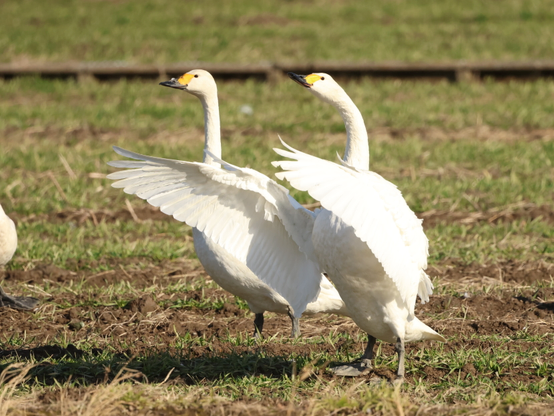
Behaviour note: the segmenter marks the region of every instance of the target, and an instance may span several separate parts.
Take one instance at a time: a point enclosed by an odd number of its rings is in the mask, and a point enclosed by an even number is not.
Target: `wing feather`
[[[133,169],[111,173],[107,178],[118,180],[111,186],[123,188],[125,192],[137,195],[176,219],[196,228],[225,249],[238,260],[242,261],[263,281],[284,297],[293,308],[296,316],[300,316],[308,304],[318,297],[321,274],[313,252],[311,238],[314,216],[298,204],[292,204],[288,190],[260,173],[249,169],[238,168],[221,161],[224,169],[201,163],[179,161],[146,156],[115,147],[113,148],[119,154],[139,161],[118,161],[108,163],[112,166]]]
[[[352,226],[357,237],[366,243],[383,266],[387,274],[394,282],[404,300],[411,304],[410,300],[417,292],[423,300],[428,300],[428,295],[432,293],[432,284],[423,271],[427,264],[428,242],[420,221],[410,209],[397,187],[374,172],[358,170],[345,164],[341,165],[320,159],[295,150],[289,146],[285,145],[290,151],[275,149],[278,154],[295,160],[274,162],[274,166],[280,167],[285,170],[276,174],[279,179],[286,179],[293,187],[306,192],[321,202],[322,207],[336,214],[347,224]]]

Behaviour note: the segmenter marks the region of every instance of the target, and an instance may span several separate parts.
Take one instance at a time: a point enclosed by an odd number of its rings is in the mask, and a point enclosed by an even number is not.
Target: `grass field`
[[[417,316],[448,339],[446,344],[426,342],[407,345],[406,381],[400,388],[388,384],[397,365],[393,346],[379,342],[374,371],[357,379],[335,377],[325,370],[329,364],[358,358],[366,338],[348,318],[320,315],[301,319],[301,339],[291,340],[289,318],[267,313],[263,341],[252,338],[253,318],[244,301],[224,292],[206,275],[194,252],[190,228],[165,216],[138,199],[110,187],[108,161],[119,158],[111,149],[112,144],[142,153],[186,160],[201,160],[203,140],[202,108],[195,98],[152,82],[124,81],[111,83],[56,81],[29,77],[0,82],[0,203],[17,224],[20,244],[14,258],[0,274],[0,283],[8,293],[40,297],[39,310],[29,313],[0,308],[0,415],[193,415],[197,414],[300,415],[353,414],[408,415],[549,415],[554,405],[554,81],[459,83],[361,80],[342,84],[361,110],[370,135],[371,169],[398,185],[412,209],[422,218],[430,244],[429,269],[437,290],[428,304],[415,306]],[[554,10],[548,1],[444,2],[302,0],[274,2],[234,1],[217,2],[57,0],[46,2],[24,0],[0,3],[0,62],[66,61],[71,60],[167,63],[186,61],[234,62],[335,60],[352,61],[409,61],[554,59]],[[279,136],[296,148],[333,161],[345,149],[344,125],[336,111],[287,79],[274,85],[251,82],[219,83],[224,159],[239,166],[248,166],[272,176]],[[303,203],[314,203],[306,194],[291,191]]]
[[[107,161],[116,158],[110,147],[115,144],[144,153],[193,160],[200,159],[203,133],[202,109],[195,98],[145,82],[76,83],[26,78],[0,83],[1,200],[5,210],[18,222],[19,250],[3,275],[5,290],[41,297],[41,307],[34,313],[1,310],[0,366],[5,370],[0,410],[17,414],[100,414],[119,413],[180,414],[185,408],[189,412],[324,414],[334,410],[342,414],[370,411],[383,414],[450,414],[465,411],[475,414],[547,414],[554,394],[552,332],[554,233],[554,123],[552,115],[553,82],[465,84],[361,81],[344,85],[361,109],[369,128],[372,168],[399,186],[412,208],[422,217],[431,245],[429,272],[438,287],[430,304],[417,307],[418,316],[449,339],[447,344],[419,343],[408,346],[407,381],[400,390],[371,380],[391,378],[396,364],[392,346],[381,343],[374,373],[358,380],[336,378],[324,371],[328,363],[354,359],[362,350],[363,335],[350,320],[329,315],[302,319],[303,339],[290,341],[288,319],[269,314],[266,339],[258,343],[252,337],[252,317],[243,301],[227,294],[207,278],[193,251],[190,229],[109,186]],[[341,120],[335,113],[292,82],[269,85],[248,82],[220,84],[224,155],[231,163],[250,166],[270,175],[278,133],[293,146],[330,159],[343,149],[345,137]],[[244,104],[254,108],[251,116],[239,111]],[[306,195],[295,193],[302,202],[312,202]],[[124,201],[128,197],[135,219]]]
[[[453,0],[443,1],[426,0],[417,2],[402,0],[372,2],[323,0],[284,1],[224,0],[208,2],[183,2],[176,0],[118,1],[76,0],[56,0],[45,2],[34,0],[23,0],[0,3],[0,25],[3,35],[0,39],[1,62],[64,61],[71,60],[164,63],[185,61],[238,62],[327,60],[366,61],[408,61],[554,59],[554,11],[549,1],[507,0],[491,2],[472,0],[461,2]]]

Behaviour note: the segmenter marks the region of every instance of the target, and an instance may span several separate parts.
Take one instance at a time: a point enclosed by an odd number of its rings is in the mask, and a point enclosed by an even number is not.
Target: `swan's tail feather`
[[[433,340],[437,341],[446,342],[446,339],[441,335],[425,324],[416,317],[408,323],[406,329],[406,337],[409,341],[426,340]]]
[[[441,335],[435,331],[428,327],[427,326],[427,330],[424,334],[424,340],[433,340],[443,342],[447,342],[445,338]]]

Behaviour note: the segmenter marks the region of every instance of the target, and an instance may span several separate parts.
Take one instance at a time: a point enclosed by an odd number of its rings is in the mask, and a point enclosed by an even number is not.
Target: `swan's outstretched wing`
[[[288,190],[265,176],[250,169],[242,169],[226,164],[227,170],[201,163],[179,161],[146,156],[114,147],[116,153],[137,161],[113,161],[108,164],[120,168],[134,168],[109,174],[108,179],[119,180],[111,185],[117,188],[123,188],[126,193],[135,194],[174,218],[200,230],[239,260],[243,262],[263,281],[283,296],[294,309],[295,315],[300,316],[308,303],[316,299],[319,289],[321,274],[311,246],[311,230],[313,226],[313,215],[298,204],[294,207],[289,199]]]
[[[415,294],[419,293],[423,300],[427,300],[433,286],[423,270],[427,263],[428,241],[422,229],[421,222],[409,208],[397,187],[374,172],[358,170],[347,165],[343,161],[342,166],[298,151],[283,143],[290,151],[275,149],[278,154],[294,160],[273,162],[275,166],[281,167],[284,171],[276,174],[279,179],[286,179],[293,187],[307,192],[314,198],[320,201],[322,206],[337,215],[347,224],[353,227],[356,236],[366,243],[383,266],[386,273],[395,283],[404,301],[411,305],[415,304]]]

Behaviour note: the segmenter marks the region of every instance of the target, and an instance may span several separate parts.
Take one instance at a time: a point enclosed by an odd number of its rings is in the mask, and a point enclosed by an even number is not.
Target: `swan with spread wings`
[[[300,332],[298,319],[304,313],[326,312],[347,315],[348,311],[335,288],[322,273],[313,251],[311,235],[316,214],[304,208],[290,196],[287,189],[255,170],[233,166],[221,160],[220,124],[216,83],[211,75],[205,70],[191,70],[178,79],[160,83],[165,86],[185,91],[199,98],[204,108],[205,134],[204,162],[188,162],[147,156],[114,147],[118,154],[136,161],[110,161],[111,166],[127,169],[110,174],[108,178],[118,180],[111,185],[146,200],[152,205],[160,207],[161,211],[193,227],[194,246],[199,259],[208,274],[224,289],[244,299],[255,314],[255,334],[261,333],[263,326],[263,312],[268,311],[289,315],[292,323],[292,336],[298,336]]]
[[[329,74],[315,73],[305,76],[289,73],[290,77],[322,100],[336,107],[344,121],[347,133],[347,142],[344,157],[337,164],[301,152],[283,143],[288,150],[275,149],[278,154],[292,160],[273,162],[284,171],[276,174],[279,179],[287,180],[294,188],[307,192],[324,207],[315,219],[312,240],[317,259],[338,290],[356,324],[369,334],[368,348],[362,357],[362,362],[337,368],[337,374],[356,375],[371,365],[374,344],[377,338],[394,344],[399,358],[397,378],[404,378],[404,342],[423,340],[446,340],[415,316],[415,304],[418,294],[422,301],[428,301],[434,287],[426,273],[428,250],[428,240],[422,228],[422,223],[411,210],[397,187],[376,173],[369,170],[369,149],[367,131],[360,111],[339,84]]]

